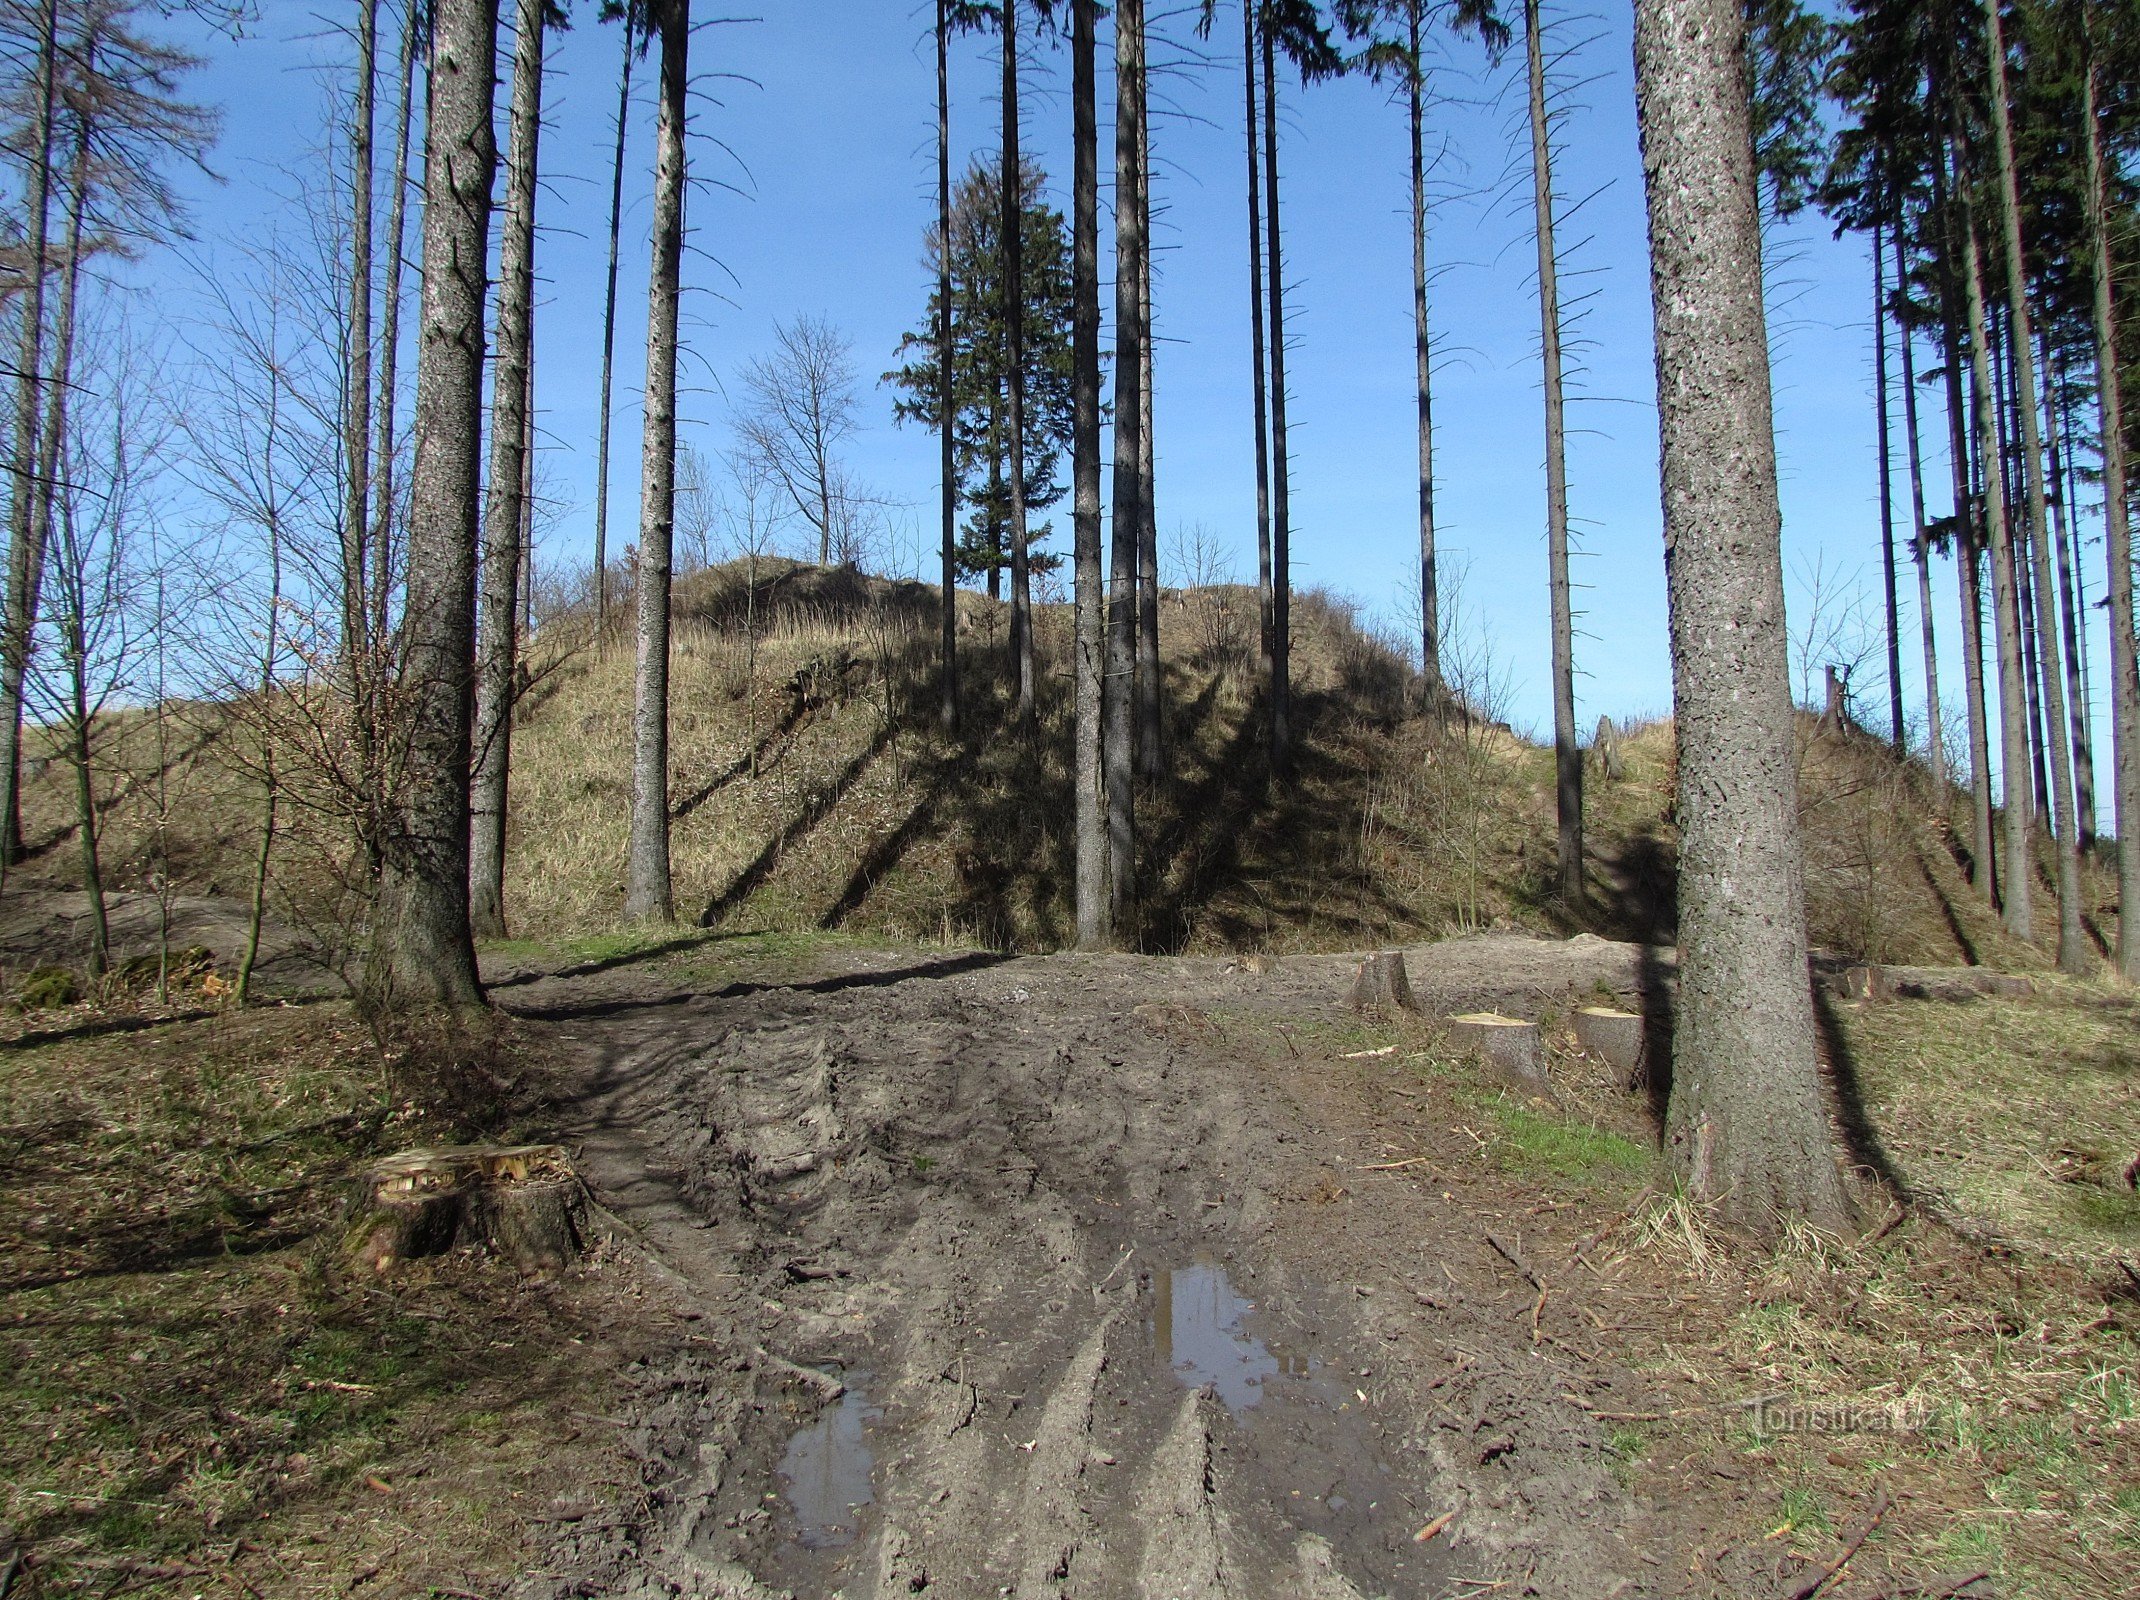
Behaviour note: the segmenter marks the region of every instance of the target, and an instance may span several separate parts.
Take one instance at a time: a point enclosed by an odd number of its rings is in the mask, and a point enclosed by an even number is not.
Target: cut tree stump
[[[1452,1040],[1460,1046],[1472,1048],[1500,1068],[1528,1082],[1544,1084],[1547,1080],[1542,1040],[1538,1024],[1486,1011],[1453,1017],[1448,1024]]]
[[[1641,1015],[1603,1006],[1577,1008],[1571,1019],[1575,1038],[1582,1049],[1611,1066],[1629,1083],[1638,1082],[1643,1072],[1645,1053],[1645,1021]]]
[[[460,1146],[407,1150],[380,1161],[360,1178],[343,1244],[346,1257],[378,1276],[400,1263],[438,1255],[463,1247],[484,1247],[527,1273],[558,1271],[580,1254],[588,1198],[563,1149],[555,1145]]]
[[[1367,954],[1357,969],[1350,996],[1350,1004],[1357,1010],[1386,1012],[1417,1009],[1409,985],[1402,953],[1379,952]]]

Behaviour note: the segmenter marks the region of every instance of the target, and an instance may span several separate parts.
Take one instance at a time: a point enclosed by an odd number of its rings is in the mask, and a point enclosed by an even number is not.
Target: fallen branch
[[[1884,1520],[1890,1505],[1889,1499],[1884,1489],[1877,1495],[1869,1520],[1847,1543],[1839,1556],[1810,1580],[1789,1591],[1784,1600],[1810,1600],[1844,1568]]]
[[[1391,1171],[1400,1170],[1428,1163],[1433,1158],[1423,1156],[1391,1162],[1364,1165],[1355,1170],[1363,1171]]]
[[[1542,1279],[1517,1250],[1489,1231],[1485,1236],[1492,1248],[1506,1259],[1535,1288],[1543,1292],[1546,1286]]]

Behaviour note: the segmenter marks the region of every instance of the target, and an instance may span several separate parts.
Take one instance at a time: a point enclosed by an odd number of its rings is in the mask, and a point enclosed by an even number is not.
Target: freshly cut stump
[[[1403,956],[1397,952],[1380,952],[1367,955],[1357,969],[1350,996],[1350,1003],[1356,1010],[1385,1012],[1417,1009],[1408,982]]]
[[[1457,1045],[1472,1048],[1500,1068],[1526,1081],[1541,1084],[1547,1081],[1541,1033],[1536,1023],[1482,1011],[1451,1018],[1448,1025],[1452,1039]]]
[[[1607,1063],[1629,1082],[1638,1080],[1643,1070],[1645,1052],[1644,1019],[1640,1015],[1601,1005],[1576,1009],[1571,1020],[1577,1043],[1583,1050]]]
[[[562,1148],[554,1145],[458,1146],[403,1151],[378,1162],[358,1181],[343,1252],[354,1263],[379,1276],[404,1261],[439,1255],[463,1246],[484,1246],[526,1273],[557,1271],[580,1255],[587,1197]]]

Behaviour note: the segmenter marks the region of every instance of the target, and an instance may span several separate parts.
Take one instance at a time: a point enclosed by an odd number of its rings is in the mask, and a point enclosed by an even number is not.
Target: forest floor
[[[0,1585],[24,1594],[299,1596],[835,1595],[1780,1596],[1829,1595],[2107,1596],[2140,1588],[2140,1285],[2129,1276],[2140,1220],[2115,1186],[2062,1173],[2136,1128],[2133,1001],[2040,978],[2034,996],[1826,1007],[1840,1131],[1865,1168],[1866,1241],[1741,1254],[1655,1186],[1650,1103],[1559,1031],[1571,1005],[1655,993],[1662,958],[1635,945],[1488,935],[1408,950],[1420,1013],[1365,1018],[1345,1006],[1351,958],[1025,957],[778,935],[683,935],[497,952],[485,962],[508,1023],[485,1059],[517,1083],[487,1131],[565,1137],[610,1221],[581,1266],[543,1281],[460,1256],[363,1283],[333,1270],[340,1179],[366,1154],[467,1132],[436,1111],[419,1058],[387,1051],[336,1001],[113,1024],[87,1012],[19,1019],[0,1079],[10,1181],[0,1200]],[[1500,1079],[1450,1047],[1433,1018],[1487,1006],[1547,1022],[1552,1092]]]

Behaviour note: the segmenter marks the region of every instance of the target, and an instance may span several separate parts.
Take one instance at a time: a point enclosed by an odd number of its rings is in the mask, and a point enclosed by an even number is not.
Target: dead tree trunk
[[[1579,909],[1586,901],[1582,820],[1582,766],[1576,731],[1572,655],[1572,602],[1568,563],[1568,518],[1561,334],[1550,138],[1539,0],[1524,0],[1535,228],[1543,368],[1556,787],[1558,879],[1562,901]]]
[[[600,382],[596,468],[594,554],[597,652],[606,648],[608,617],[608,586],[607,515],[621,209],[634,47],[634,12],[627,6],[623,19],[623,49],[614,140],[603,329],[603,356]]]

